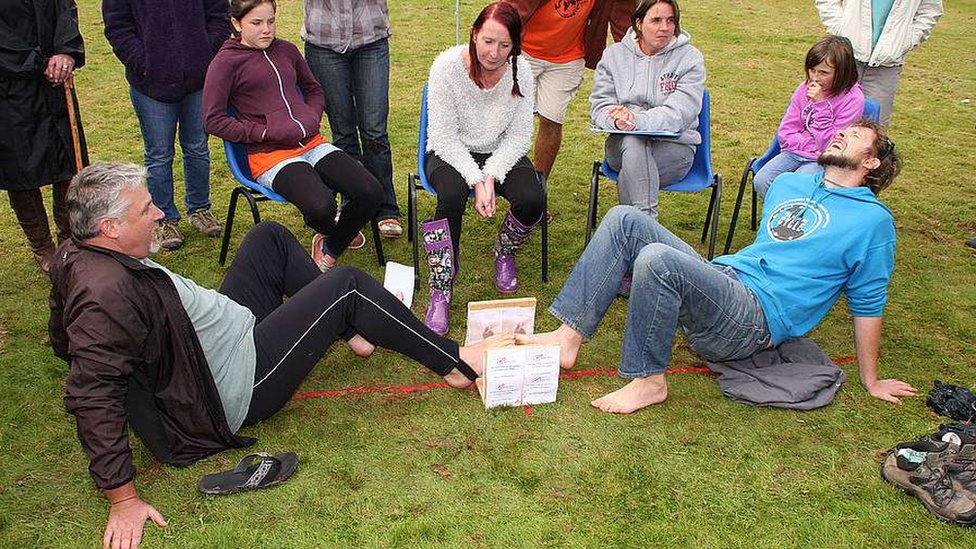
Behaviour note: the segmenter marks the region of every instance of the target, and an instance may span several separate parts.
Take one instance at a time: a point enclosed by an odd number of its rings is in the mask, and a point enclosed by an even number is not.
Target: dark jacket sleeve
[[[142,363],[139,356],[148,336],[148,329],[135,304],[127,296],[134,293],[122,289],[119,282],[108,281],[103,285],[76,284],[74,294],[65,296],[64,303],[67,313],[63,322],[69,340],[68,351],[71,361],[64,400],[67,411],[76,417],[78,437],[90,460],[89,470],[97,487],[104,490],[115,488],[133,480],[135,473],[128,438],[125,402],[129,378]]]
[[[217,52],[226,39],[230,37],[229,4],[226,0],[203,0],[206,20],[206,26],[208,38],[210,45],[210,57],[212,58]]]
[[[234,73],[236,69],[231,62],[218,53],[208,67],[203,90],[203,106],[204,128],[207,133],[235,143],[261,143],[264,139],[265,125],[237,118],[227,114],[228,107],[233,90],[235,79]]]
[[[137,75],[145,75],[145,47],[132,11],[130,0],[103,0],[102,11],[105,28],[104,33],[116,56],[131,73]]]
[[[80,68],[85,64],[84,42],[79,29],[78,22],[77,6],[74,0],[61,0],[57,3],[58,15],[54,35],[54,41],[52,54],[69,54],[75,61],[75,69]]]

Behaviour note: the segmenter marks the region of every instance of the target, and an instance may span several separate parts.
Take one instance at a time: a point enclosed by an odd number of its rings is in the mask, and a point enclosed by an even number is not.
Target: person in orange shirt
[[[634,7],[634,0],[509,0],[518,10],[523,22],[522,52],[532,68],[536,84],[535,110],[539,117],[539,128],[534,147],[534,166],[548,179],[562,140],[562,126],[569,104],[582,84],[584,67],[594,69],[599,61],[606,45],[608,23],[615,41],[620,41],[630,24],[629,18]]]

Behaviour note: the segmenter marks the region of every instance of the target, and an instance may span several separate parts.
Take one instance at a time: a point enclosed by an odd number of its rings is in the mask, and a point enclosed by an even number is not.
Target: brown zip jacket
[[[228,427],[215,384],[195,332],[174,285],[166,273],[146,266],[132,257],[71,239],[60,246],[52,265],[49,332],[55,354],[70,364],[64,401],[67,411],[76,417],[78,438],[90,459],[89,469],[97,487],[106,491],[131,481],[135,474],[127,431],[129,425],[158,460],[181,467],[226,449],[251,445],[255,439],[235,436]]]

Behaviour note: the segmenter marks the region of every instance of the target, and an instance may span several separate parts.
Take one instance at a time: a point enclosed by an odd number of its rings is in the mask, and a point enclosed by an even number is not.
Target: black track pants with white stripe
[[[253,228],[240,247],[220,289],[221,293],[250,309],[256,316],[254,335],[257,358],[254,387],[245,425],[254,424],[274,414],[290,399],[299,385],[337,339],[359,334],[374,345],[392,350],[409,357],[442,376],[462,364],[456,343],[433,333],[398,300],[369,275],[353,267],[337,266],[322,274],[312,262],[308,253],[287,229],[275,223],[261,223]]]

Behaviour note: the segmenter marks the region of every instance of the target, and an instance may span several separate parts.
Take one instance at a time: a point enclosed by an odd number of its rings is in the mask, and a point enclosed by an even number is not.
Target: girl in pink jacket
[[[844,37],[826,36],[818,41],[807,53],[805,63],[807,79],[799,85],[792,96],[777,133],[777,137],[781,152],[766,163],[754,177],[754,186],[759,196],[763,197],[778,175],[787,172],[813,173],[821,170],[817,158],[839,129],[846,128],[862,116],[865,98],[857,79],[856,63],[850,41]]]

